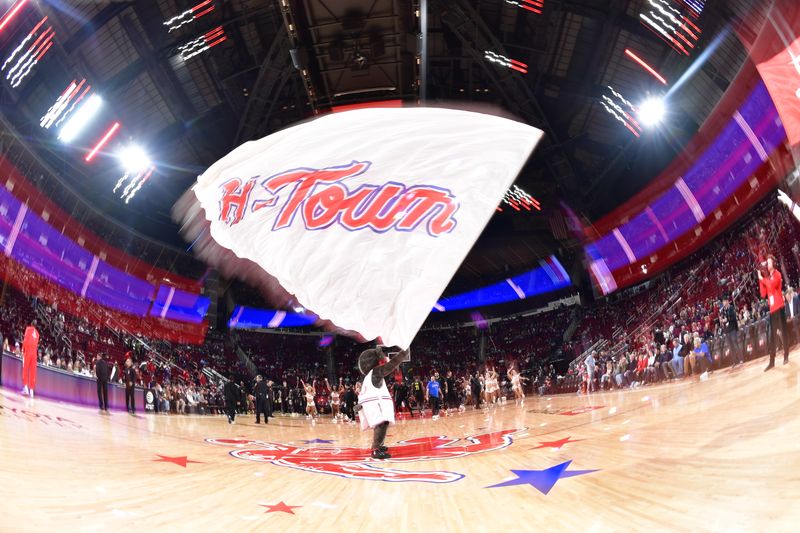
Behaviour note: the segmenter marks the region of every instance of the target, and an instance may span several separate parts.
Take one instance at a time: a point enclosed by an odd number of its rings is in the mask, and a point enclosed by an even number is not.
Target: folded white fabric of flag
[[[540,138],[542,131],[518,122],[479,113],[435,108],[405,108],[397,109],[365,109],[329,115],[244,144],[211,166],[192,187],[210,225],[210,235],[218,244],[257,264],[273,277],[307,309],[345,329],[357,331],[367,339],[382,337],[384,344],[408,347],[443,290],[484,228]]]

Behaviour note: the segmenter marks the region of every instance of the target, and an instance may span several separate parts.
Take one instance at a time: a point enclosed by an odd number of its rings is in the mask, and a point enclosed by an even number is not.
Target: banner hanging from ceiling
[[[300,305],[343,329],[355,331],[366,339],[380,338],[388,345],[408,346],[542,136],[541,130],[508,119],[466,111],[430,108],[402,108],[398,109],[364,109],[326,116],[242,145],[210,167],[175,207],[174,213],[205,260],[242,261],[250,275],[253,262],[274,280]],[[208,253],[208,247],[225,249],[221,254]]]

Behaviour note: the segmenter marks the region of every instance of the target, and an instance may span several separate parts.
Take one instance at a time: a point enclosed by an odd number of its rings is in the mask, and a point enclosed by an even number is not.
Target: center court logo
[[[312,472],[335,475],[346,478],[396,482],[414,482],[445,483],[457,481],[465,475],[448,471],[411,471],[379,467],[387,464],[460,458],[479,453],[501,449],[512,445],[512,434],[526,430],[522,428],[490,433],[455,440],[444,436],[424,437],[399,442],[391,448],[392,459],[385,461],[372,459],[370,449],[351,447],[303,447],[257,440],[241,439],[205,439],[210,444],[239,448],[229,453],[236,458],[282,466]]]
[[[229,226],[235,226],[251,213],[255,215],[261,208],[280,207],[271,230],[276,231],[300,222],[309,230],[319,230],[337,224],[351,231],[369,229],[380,234],[393,229],[397,231],[413,231],[423,223],[429,235],[436,237],[451,232],[457,224],[453,216],[460,206],[450,190],[428,185],[407,185],[397,182],[386,182],[381,185],[364,183],[355,188],[348,186],[347,181],[365,173],[373,163],[367,161],[353,161],[344,165],[319,169],[311,168],[298,168],[282,172],[265,179],[257,176],[244,180],[235,177],[220,185],[219,220]]]

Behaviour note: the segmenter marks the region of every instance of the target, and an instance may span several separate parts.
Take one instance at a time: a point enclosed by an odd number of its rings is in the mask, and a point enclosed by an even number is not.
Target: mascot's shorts
[[[362,430],[372,428],[384,422],[395,423],[395,417],[394,406],[391,397],[379,397],[381,398],[369,399],[360,404],[362,408],[359,412],[360,426]]]

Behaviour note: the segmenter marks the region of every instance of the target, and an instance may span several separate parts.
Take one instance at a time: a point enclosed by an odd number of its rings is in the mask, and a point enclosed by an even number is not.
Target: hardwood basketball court
[[[633,390],[579,396],[529,397],[522,408],[513,403],[439,419],[401,421],[389,430],[390,461],[366,461],[371,433],[324,418],[313,424],[303,418],[278,417],[258,427],[249,415],[229,426],[223,416],[101,415],[93,410],[39,399],[29,400],[8,389],[0,389],[0,475],[3,491],[0,531],[82,531],[133,530],[252,531],[275,527],[279,531],[473,531],[596,531],[629,530],[797,531],[800,520],[800,384],[796,351],[790,364],[763,374],[764,357],[735,372],[727,369],[714,373],[707,382],[686,381]],[[515,479],[519,483],[489,488]]]

